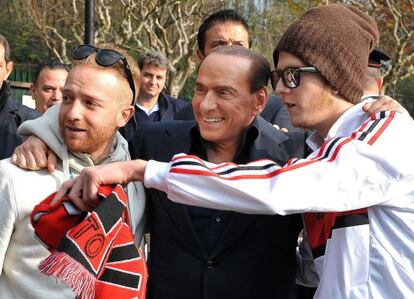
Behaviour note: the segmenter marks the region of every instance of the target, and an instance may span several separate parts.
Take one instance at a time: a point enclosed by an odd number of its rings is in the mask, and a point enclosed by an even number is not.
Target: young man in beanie
[[[392,112],[383,112],[367,116],[362,110],[363,102],[359,102],[363,93],[362,84],[366,72],[369,54],[378,42],[378,29],[373,19],[363,12],[349,5],[333,4],[309,10],[286,30],[274,52],[276,91],[287,105],[294,125],[316,130],[306,141],[314,151],[306,159],[292,160],[282,168],[272,161],[261,160],[245,165],[226,163],[217,165],[203,161],[194,156],[178,155],[169,163],[139,160],[86,169],[77,179],[65,184],[65,188],[72,187],[70,195],[74,201],[81,200],[79,190],[93,198],[97,184],[144,179],[146,187],[159,189],[167,193],[169,199],[184,204],[256,214],[285,214],[303,213],[307,236],[320,282],[314,298],[414,298],[414,233],[412,228],[414,221],[414,143],[408,138],[414,130],[414,121],[405,115]]]

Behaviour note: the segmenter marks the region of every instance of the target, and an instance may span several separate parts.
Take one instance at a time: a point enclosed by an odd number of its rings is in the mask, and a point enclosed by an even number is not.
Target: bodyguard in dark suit
[[[0,160],[11,156],[15,147],[21,144],[22,140],[17,134],[17,129],[20,124],[26,120],[35,118],[41,114],[15,101],[12,96],[12,92],[9,84],[6,80],[13,70],[13,63],[10,59],[10,47],[6,38],[0,34],[0,141]]]
[[[249,215],[182,205],[169,201],[164,193],[151,188],[147,192],[149,203],[149,229],[151,237],[150,245],[148,298],[192,299],[197,298],[225,299],[230,298],[294,298],[296,261],[295,252],[298,234],[302,226],[300,215],[288,216]],[[218,48],[202,62],[197,78],[193,105],[197,122],[190,121],[143,124],[129,145],[133,158],[154,159],[161,161],[170,161],[174,154],[182,152],[196,155],[213,162],[226,162],[245,163],[263,158],[273,159],[283,165],[292,157],[301,157],[304,153],[304,135],[298,131],[287,135],[274,129],[271,125],[259,116],[267,101],[267,83],[270,72],[269,64],[263,57],[245,48],[231,46]],[[225,60],[230,66],[224,65]]]

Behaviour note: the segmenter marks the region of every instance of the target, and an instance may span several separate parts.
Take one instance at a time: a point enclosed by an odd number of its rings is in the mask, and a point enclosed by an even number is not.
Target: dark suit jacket
[[[293,298],[295,291],[295,272],[296,268],[295,251],[298,234],[302,226],[301,217],[297,215],[286,216],[252,215],[234,213],[229,221],[228,225],[221,238],[210,253],[204,248],[194,228],[185,206],[168,200],[165,193],[150,188],[147,192],[149,199],[149,214],[151,242],[151,250],[149,264],[148,298],[191,299],[206,298],[210,299]],[[130,144],[131,155],[135,158],[154,159],[161,161],[170,161],[173,155],[181,152],[188,153],[191,146],[191,129],[195,126],[194,122],[177,121],[171,122],[144,124]],[[294,132],[289,136],[276,130],[260,117],[255,121],[260,133],[250,149],[250,161],[268,157],[284,165],[290,157],[301,157],[304,153],[304,135],[299,132]],[[288,197],[274,200],[289,200]]]
[[[1,141],[0,146],[0,160],[11,156],[16,146],[20,145],[22,143],[22,139],[17,135],[17,130],[21,123],[27,120],[33,119],[41,115],[40,113],[15,101],[12,96],[12,92],[8,82],[4,81],[0,93],[0,137]]]
[[[174,120],[177,112],[182,109],[188,105],[188,103],[180,99],[172,97],[164,92],[159,94],[158,100],[160,117],[160,121],[169,121]],[[140,124],[138,122],[135,116],[138,108],[136,106],[134,115],[125,126],[119,129],[120,132],[125,139],[129,141],[133,137],[135,132]]]
[[[282,101],[281,98],[273,95],[269,95],[269,98],[267,104],[261,114],[261,117],[270,123],[278,125],[281,128],[287,128],[290,132],[298,129],[293,127],[290,121],[290,117],[288,111]],[[191,104],[190,102],[188,105],[180,109],[175,115],[174,120],[194,120],[194,115]]]

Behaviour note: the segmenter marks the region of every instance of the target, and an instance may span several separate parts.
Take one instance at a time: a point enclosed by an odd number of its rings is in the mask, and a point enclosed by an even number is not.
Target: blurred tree
[[[405,78],[414,78],[414,0],[408,0],[280,0],[119,0],[95,0],[95,43],[113,42],[130,50],[132,54],[150,49],[154,49],[164,53],[170,61],[167,91],[175,96],[183,89],[182,95],[187,99],[192,97],[192,79],[183,90],[186,79],[194,75],[194,71],[197,60],[194,54],[199,23],[212,12],[223,7],[232,8],[245,17],[248,21],[253,42],[253,48],[271,61],[273,48],[283,32],[295,19],[307,9],[330,2],[347,2],[364,9],[377,20],[381,35],[381,47],[393,56],[393,68],[385,79],[386,93],[395,96],[405,94],[401,101],[407,107],[414,97],[398,91],[401,85],[397,83]],[[0,0],[3,9],[0,13],[1,32],[9,38],[13,46],[13,57],[22,62],[36,62],[49,55],[57,56],[64,62],[68,62],[71,49],[78,44],[83,43],[84,25],[84,0]]]
[[[392,56],[392,68],[384,79],[384,88],[385,93],[396,98],[414,115],[414,88],[409,88],[409,84],[413,84],[414,80],[414,0],[380,0],[358,1],[354,0],[349,2],[366,10],[377,22],[380,32],[380,47]]]
[[[152,49],[165,53],[169,61],[169,75],[167,89],[170,94],[177,96],[187,78],[195,70],[194,46],[195,48],[197,30],[202,17],[222,5],[222,1],[189,0],[185,1],[175,0],[95,0],[95,43],[111,42],[122,46],[135,53]],[[15,0],[16,6],[25,14],[27,19],[38,29],[45,45],[62,61],[66,63],[70,61],[70,50],[77,44],[83,43],[84,29],[84,1],[48,0]]]
[[[393,94],[404,106],[410,113],[413,118],[414,116],[414,78],[407,78],[398,82],[395,89],[395,93]]]
[[[0,7],[3,7],[0,11],[0,33],[6,37],[11,46],[11,54],[12,58],[15,63],[35,63],[39,62],[48,56],[48,50],[44,44],[39,42],[40,35],[37,29],[33,26],[31,22],[27,22],[26,18],[16,6],[14,1],[0,0]]]

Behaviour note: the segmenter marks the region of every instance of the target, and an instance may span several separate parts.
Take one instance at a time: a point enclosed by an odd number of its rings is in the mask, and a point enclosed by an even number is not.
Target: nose
[[[150,83],[153,85],[157,84],[156,83],[156,79],[155,76],[151,78]]]
[[[80,101],[75,100],[69,103],[65,103],[65,106],[67,106],[66,110],[67,110],[66,114],[66,118],[71,121],[75,121],[81,119],[82,111],[83,108],[81,103],[80,102]]]
[[[58,102],[56,101],[61,101],[62,99],[62,90],[58,88],[58,89],[55,90],[53,94],[53,101]]]
[[[208,91],[203,98],[200,103],[200,110],[205,113],[206,112],[211,111],[217,108],[217,103],[214,95],[212,91]]]
[[[289,92],[290,90],[289,88],[284,85],[286,84],[284,84],[282,79],[279,79],[276,85],[275,92],[277,95],[281,95],[281,94]]]

